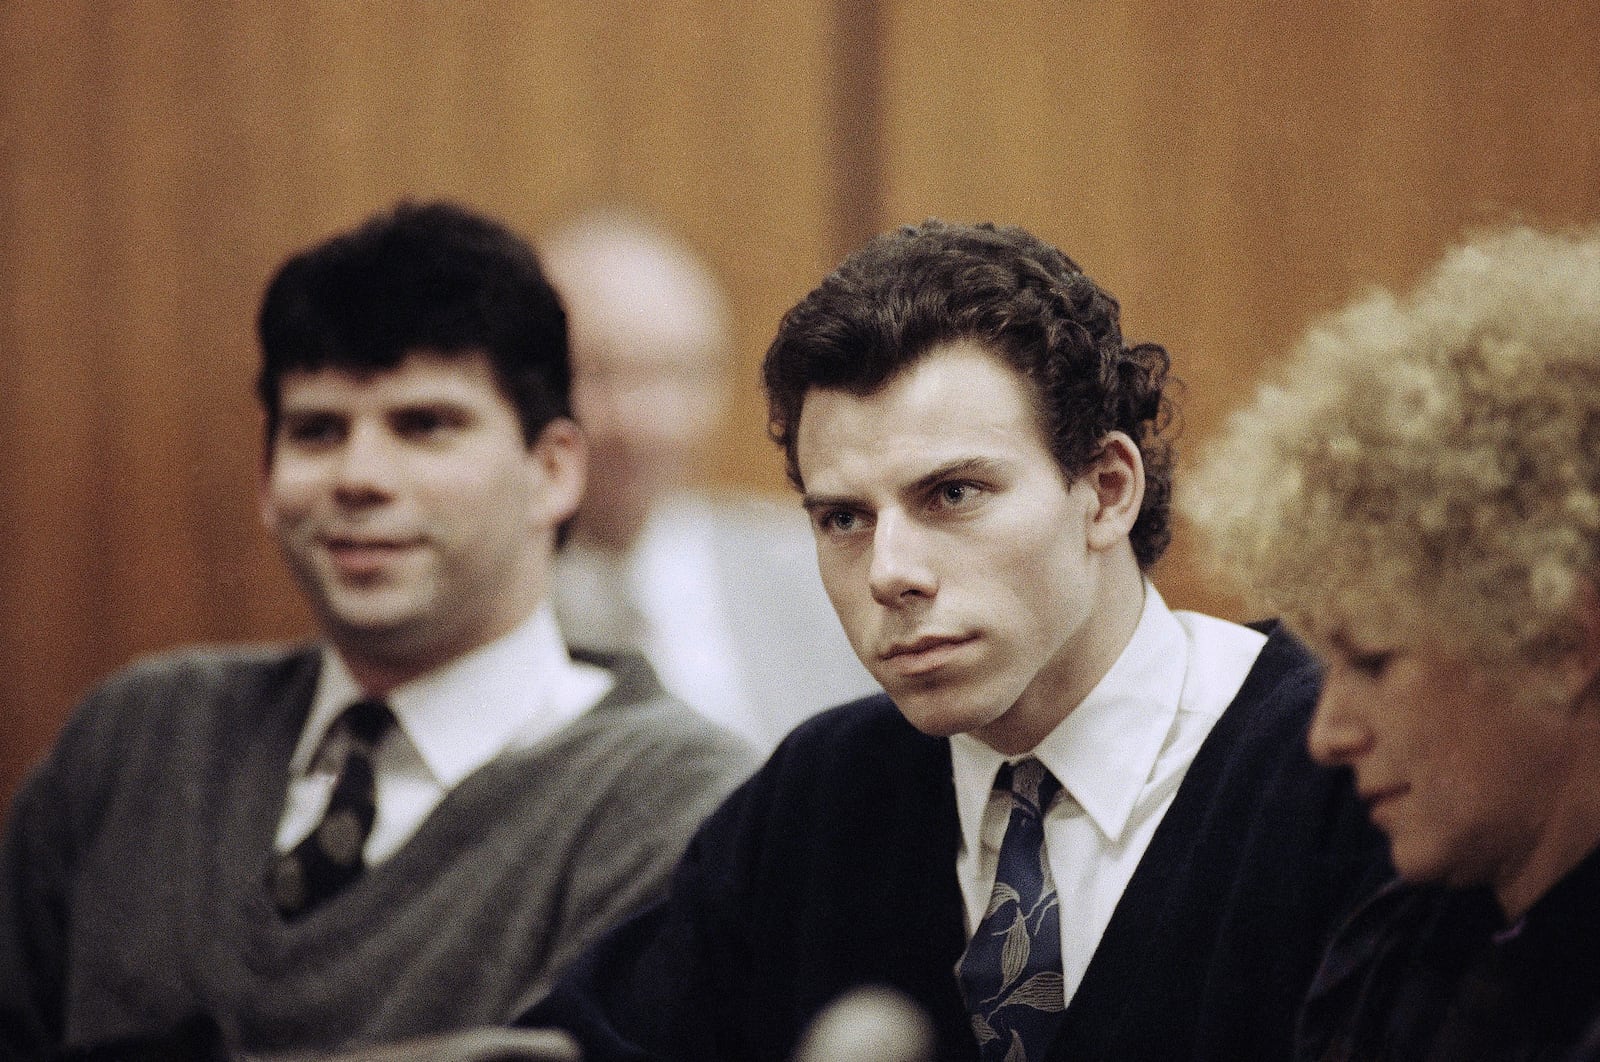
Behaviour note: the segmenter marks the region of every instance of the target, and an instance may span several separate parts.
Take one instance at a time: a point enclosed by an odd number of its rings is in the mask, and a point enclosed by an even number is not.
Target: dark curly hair
[[[1119,303],[1065,255],[1021,228],[954,224],[932,219],[877,237],[843,263],[784,316],[763,363],[771,437],[784,449],[789,479],[803,489],[797,461],[796,436],[805,397],[814,387],[870,395],[934,347],[971,339],[1000,357],[1028,383],[1053,455],[1070,481],[1083,472],[1100,453],[1103,438],[1114,429],[1124,432],[1140,447],[1146,474],[1145,499],[1130,538],[1139,565],[1146,570],[1162,555],[1169,542],[1174,448],[1162,434],[1174,419],[1171,397],[1164,393],[1171,363],[1167,350],[1156,344],[1125,345],[1119,328]]]
[[[449,356],[482,351],[489,359],[499,388],[517,411],[524,439],[531,445],[551,420],[570,415],[570,373],[565,312],[529,244],[503,224],[448,201],[403,202],[290,258],[279,268],[265,292],[257,323],[263,358],[256,390],[265,410],[268,453],[277,428],[282,378],[286,372],[334,367],[360,371],[394,369],[410,352],[421,349]]]

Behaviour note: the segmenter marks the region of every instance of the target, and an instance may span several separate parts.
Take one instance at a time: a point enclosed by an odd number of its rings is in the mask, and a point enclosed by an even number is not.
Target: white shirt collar
[[[1030,754],[1045,764],[1110,842],[1121,836],[1152,773],[1179,708],[1187,668],[1188,642],[1183,628],[1153,585],[1146,582],[1141,618],[1125,649],[1095,687]],[[1024,756],[1006,757],[970,734],[952,737],[952,764],[963,837],[977,838],[995,775],[1002,762],[1021,760]]]
[[[507,747],[534,745],[595,703],[614,681],[607,671],[571,659],[550,608],[546,603],[513,631],[391,691],[386,698],[401,728],[439,784],[448,790]],[[336,650],[326,645],[308,719],[290,766],[294,776],[306,773],[328,727],[344,708],[364,695]]]

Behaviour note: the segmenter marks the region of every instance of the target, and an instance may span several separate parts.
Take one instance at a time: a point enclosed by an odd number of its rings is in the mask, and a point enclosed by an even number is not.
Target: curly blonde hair
[[[1569,616],[1577,583],[1600,570],[1600,227],[1552,235],[1518,227],[1453,249],[1407,298],[1379,291],[1324,319],[1302,339],[1280,375],[1231,420],[1180,497],[1184,511],[1209,534],[1213,554],[1260,606],[1278,613],[1316,645],[1337,633],[1463,653],[1490,667],[1531,668],[1575,647]]]

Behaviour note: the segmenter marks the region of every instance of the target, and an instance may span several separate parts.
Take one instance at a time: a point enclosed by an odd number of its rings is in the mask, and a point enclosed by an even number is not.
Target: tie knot
[[[370,698],[355,702],[341,714],[339,722],[356,741],[369,748],[375,745],[383,733],[394,721],[393,713],[382,698]]]
[[[1042,816],[1047,811],[1062,788],[1061,784],[1037,758],[1029,757],[1015,764],[1003,764],[996,776],[995,789],[1010,790],[1015,802],[1033,810]]]

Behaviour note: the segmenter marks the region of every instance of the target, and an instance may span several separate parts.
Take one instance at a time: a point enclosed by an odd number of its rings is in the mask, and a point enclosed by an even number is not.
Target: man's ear
[[[1100,452],[1078,479],[1092,487],[1098,504],[1089,514],[1087,533],[1089,547],[1096,549],[1109,548],[1127,539],[1138,517],[1144,496],[1145,480],[1142,456],[1138,447],[1128,435],[1114,430],[1102,439]]]
[[[532,472],[541,488],[532,492],[530,518],[536,525],[553,528],[558,526],[575,514],[584,492],[587,474],[587,442],[575,420],[559,416],[544,427],[528,452]]]

